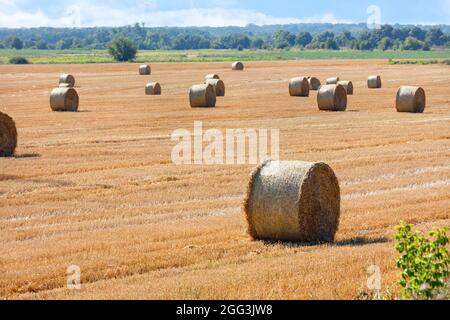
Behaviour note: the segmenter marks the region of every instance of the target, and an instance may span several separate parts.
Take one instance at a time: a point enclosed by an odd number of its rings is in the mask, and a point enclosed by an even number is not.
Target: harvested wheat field
[[[0,298],[39,299],[354,299],[358,289],[366,287],[368,266],[377,265],[381,268],[383,289],[394,286],[399,274],[395,267],[394,228],[401,220],[415,224],[422,230],[450,225],[450,67],[435,65],[387,65],[385,61],[247,62],[245,72],[233,72],[228,63],[152,64],[152,78],[164,87],[163,96],[146,96],[142,89],[149,80],[139,75],[135,64],[26,66],[0,65],[0,110],[14,119],[18,133],[18,144],[14,158],[0,158]],[[280,155],[282,160],[322,161],[330,165],[340,181],[342,201],[340,226],[334,244],[314,245],[252,241],[248,233],[243,203],[253,165],[236,166],[223,165],[201,166],[172,164],[171,153],[175,143],[170,138],[172,131],[182,128],[193,131],[194,121],[203,121],[204,128],[280,128]],[[349,97],[347,112],[319,112],[316,91],[308,97],[290,97],[287,90],[290,79],[300,75],[312,75],[323,81],[332,76],[353,80],[356,94]],[[227,85],[227,96],[218,98],[216,108],[190,109],[188,88],[202,81],[207,73],[218,73]],[[49,95],[62,72],[69,72],[76,77],[80,103],[77,113],[51,112]],[[427,106],[424,114],[398,113],[395,107],[397,90],[403,85],[421,86],[427,93]],[[66,269],[71,265],[81,266],[82,291],[68,291]],[[367,88],[367,76],[378,73],[383,79],[383,88],[375,91]]]

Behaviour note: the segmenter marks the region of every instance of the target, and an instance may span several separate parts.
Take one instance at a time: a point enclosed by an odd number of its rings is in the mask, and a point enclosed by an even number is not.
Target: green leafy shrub
[[[30,63],[26,58],[22,57],[14,57],[9,60],[10,65],[11,64],[30,64]]]
[[[113,40],[108,46],[108,50],[111,56],[117,61],[123,62],[127,61],[131,61],[135,59],[137,54],[137,48],[132,41],[124,37],[120,37]]]
[[[412,225],[402,224],[397,227],[397,233],[394,238],[397,240],[396,249],[401,255],[397,260],[397,267],[402,270],[400,283],[403,297],[407,299],[435,299],[446,292],[448,293],[448,283],[450,276],[450,257],[447,246],[449,245],[448,229],[439,229],[431,231],[428,236],[422,234],[413,230]]]

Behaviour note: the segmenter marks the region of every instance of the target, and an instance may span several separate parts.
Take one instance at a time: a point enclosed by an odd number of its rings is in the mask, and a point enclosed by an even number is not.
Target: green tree
[[[383,37],[378,44],[378,48],[381,50],[385,51],[391,49],[393,45],[393,41],[388,37]]]
[[[22,40],[17,37],[12,37],[10,41],[11,45],[11,47],[17,50],[22,50],[24,46]]]
[[[417,50],[426,49],[425,43],[413,37],[407,37],[403,43],[401,47],[404,50]]]
[[[108,47],[108,50],[111,56],[117,61],[123,62],[126,61],[131,61],[135,59],[137,54],[137,48],[134,43],[130,40],[124,37],[118,37],[111,42]]]
[[[287,31],[281,30],[277,30],[273,35],[273,43],[275,48],[282,49],[294,46],[296,42],[296,36],[293,34]]]
[[[300,47],[305,47],[311,43],[313,38],[312,35],[308,32],[299,32],[296,37],[296,41],[297,45],[302,46]]]

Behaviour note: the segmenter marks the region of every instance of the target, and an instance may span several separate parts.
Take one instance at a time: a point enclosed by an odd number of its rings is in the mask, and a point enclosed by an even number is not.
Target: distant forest
[[[288,49],[293,48],[337,50],[341,49],[370,50],[430,50],[434,47],[450,47],[450,26],[420,26],[384,25],[379,29],[369,30],[365,24],[302,24],[263,26],[250,25],[246,27],[230,27],[216,28],[202,27],[180,28],[148,28],[143,24],[137,23],[133,26],[116,27],[78,28],[62,28],[0,29],[0,49],[12,48],[19,50],[26,48],[43,50],[54,49],[59,50],[82,49],[106,49],[111,41],[120,37],[125,37],[131,40],[140,50],[178,50],[201,49]]]

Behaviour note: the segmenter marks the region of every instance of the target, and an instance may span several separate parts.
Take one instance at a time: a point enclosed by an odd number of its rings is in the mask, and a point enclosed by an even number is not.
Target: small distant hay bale
[[[329,78],[326,80],[326,84],[328,85],[337,84],[340,80],[340,78],[338,77],[331,77],[333,78]]]
[[[191,108],[201,107],[214,108],[216,104],[216,96],[215,91],[213,86],[209,84],[202,84],[200,85],[195,85],[191,87],[189,95],[190,102]]]
[[[205,83],[213,86],[217,97],[224,97],[225,95],[225,85],[223,81],[219,79],[207,79]]]
[[[244,209],[248,225],[248,232],[254,240],[289,241],[308,242],[333,242],[338,229],[340,216],[340,204],[341,200],[339,182],[333,170],[326,163],[313,163],[297,161],[268,161],[255,169],[251,176],[244,205]]]
[[[209,74],[205,76],[205,82],[206,80],[215,79],[220,79],[220,76],[217,74]]]
[[[0,157],[8,157],[13,156],[17,145],[17,131],[15,123],[11,117],[4,113],[0,112]]]
[[[68,84],[69,86],[74,87],[75,85],[75,79],[73,75],[67,74],[62,74],[59,79],[59,84]]]
[[[298,77],[290,80],[289,87],[289,92],[290,96],[301,96],[305,97],[309,96],[310,88],[309,83],[306,77]]]
[[[320,89],[321,85],[321,83],[319,79],[315,77],[308,77],[308,81],[310,89],[316,91]]]
[[[426,95],[424,89],[420,87],[408,86],[401,86],[398,91],[396,101],[396,108],[398,112],[423,113],[425,109],[426,105]]]
[[[139,74],[142,75],[151,75],[151,69],[150,65],[141,65],[139,68]]]
[[[59,86],[59,88],[70,88],[74,86],[68,83],[60,83]]]
[[[75,112],[78,110],[79,100],[79,96],[74,88],[55,88],[50,95],[50,106],[53,111],[64,112]]]
[[[157,83],[148,83],[145,88],[145,94],[148,95],[161,95],[162,89],[161,91],[161,86],[160,84],[156,82]]]
[[[244,69],[244,65],[243,63],[238,61],[239,62],[234,62],[232,65],[232,70],[239,71],[243,71]]]
[[[320,110],[329,111],[345,111],[347,107],[347,93],[345,89],[342,85],[325,85],[320,88],[317,98],[318,106]]]
[[[382,88],[382,81],[380,76],[378,75],[368,76],[368,88],[371,89],[377,89]]]
[[[353,83],[350,81],[339,81],[338,84],[343,86],[346,89],[347,95],[353,95],[354,91]]]

